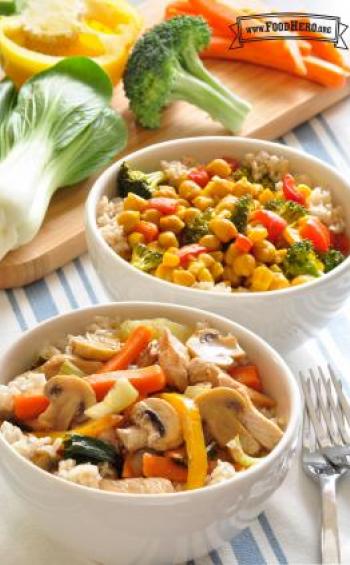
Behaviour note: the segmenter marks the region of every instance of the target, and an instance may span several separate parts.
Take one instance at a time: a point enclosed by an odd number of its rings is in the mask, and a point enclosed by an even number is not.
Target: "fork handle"
[[[322,553],[322,564],[336,565],[341,563],[341,559],[339,539],[337,514],[336,499],[336,478],[333,476],[325,476],[321,478],[322,498],[322,539],[321,543]]]

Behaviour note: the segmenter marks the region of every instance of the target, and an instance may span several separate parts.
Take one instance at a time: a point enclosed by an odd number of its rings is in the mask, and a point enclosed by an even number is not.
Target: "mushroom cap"
[[[104,343],[99,341],[95,341],[85,338],[81,336],[73,336],[70,340],[70,344],[73,354],[81,357],[88,360],[102,361],[106,361],[116,354],[120,347],[112,347],[112,345]],[[116,346],[119,346],[119,342],[116,342]]]
[[[85,409],[96,403],[96,396],[90,384],[85,380],[79,377],[72,375],[56,375],[49,380],[45,386],[44,393],[50,401],[50,404],[44,413],[39,416],[39,422],[43,427],[59,431],[68,429],[74,420],[78,421],[84,418],[84,413]]]
[[[220,334],[218,330],[210,328],[205,328],[197,331],[187,340],[186,344],[192,356],[201,358],[203,360],[214,364],[222,368],[226,368],[232,365],[237,360],[245,357],[245,352],[240,346],[235,336],[231,334],[225,335]]]
[[[183,443],[183,437],[180,419],[175,409],[165,400],[152,397],[136,403],[131,413],[131,418],[134,423],[142,429],[146,430],[147,434],[147,443],[148,447],[161,451],[175,448]]]
[[[205,392],[196,397],[195,401],[199,409],[201,417],[206,424],[210,433],[220,446],[223,447],[232,439],[238,434],[246,452],[254,455],[260,450],[261,446],[242,424],[239,419],[240,413],[241,415],[246,407],[246,400],[238,391],[225,387],[216,387]]]

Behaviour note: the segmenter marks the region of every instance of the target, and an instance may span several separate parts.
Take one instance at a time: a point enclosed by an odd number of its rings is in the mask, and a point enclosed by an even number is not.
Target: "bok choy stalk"
[[[109,107],[113,91],[109,78],[99,66],[88,58],[72,57],[62,61],[50,69],[37,75],[22,86],[15,105],[15,96],[12,85],[7,80],[0,83],[0,182],[0,259],[9,251],[31,241],[40,228],[52,196],[59,187],[72,185],[84,179],[111,161],[115,154],[126,146],[127,134],[126,127],[120,115]]]

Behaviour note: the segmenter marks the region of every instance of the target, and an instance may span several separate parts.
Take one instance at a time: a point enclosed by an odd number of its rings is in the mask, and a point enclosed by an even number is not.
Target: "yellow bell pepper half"
[[[200,414],[198,408],[192,399],[187,398],[183,395],[175,393],[164,393],[159,396],[174,407],[181,419],[184,437],[187,451],[188,461],[188,476],[186,488],[190,490],[202,487],[205,483],[208,463],[203,431]]]

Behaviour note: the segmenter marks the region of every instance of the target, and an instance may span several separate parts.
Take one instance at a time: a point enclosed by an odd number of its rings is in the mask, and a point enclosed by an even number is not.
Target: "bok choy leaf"
[[[40,228],[52,196],[59,187],[72,185],[84,179],[111,161],[118,151],[125,147],[127,138],[126,127],[120,115],[109,107],[113,91],[111,82],[103,70],[91,60],[83,57],[73,57],[64,60],[48,70],[37,75],[22,86],[17,98],[17,103],[14,108],[15,97],[10,81],[0,83],[0,118],[2,122],[0,132],[0,259],[9,251],[31,241]]]

